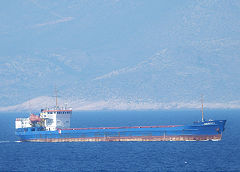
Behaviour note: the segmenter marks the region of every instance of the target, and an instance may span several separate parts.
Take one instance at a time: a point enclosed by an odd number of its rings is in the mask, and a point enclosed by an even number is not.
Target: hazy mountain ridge
[[[154,102],[141,100],[137,101],[125,100],[118,100],[98,101],[92,102],[84,100],[85,99],[71,101],[67,101],[62,99],[58,99],[58,107],[72,107],[74,111],[79,111],[110,110],[152,110],[185,109],[201,109],[201,104],[198,102],[168,102],[170,103]],[[27,112],[38,112],[44,108],[50,108],[56,106],[54,98],[45,96],[41,96],[25,102],[14,106],[0,107],[0,111],[4,112],[8,111],[9,112],[13,111],[22,112],[20,111]],[[233,102],[221,103],[211,102],[204,103],[204,107],[210,109],[240,109],[240,101],[231,101]]]
[[[6,8],[14,9],[17,4],[20,8],[10,14],[8,10],[3,10],[0,14],[3,19],[0,23],[0,30],[2,50],[0,54],[0,101],[1,107],[13,105],[13,109],[27,109],[25,105],[18,105],[36,97],[53,95],[54,85],[56,84],[62,98],[66,98],[73,103],[76,109],[130,109],[175,107],[172,102],[178,102],[176,107],[187,106],[189,104],[180,102],[194,102],[203,94],[207,102],[219,102],[208,106],[220,107],[238,107],[238,103],[231,103],[239,100],[240,74],[239,66],[240,42],[239,26],[240,6],[238,1],[223,1],[198,1],[171,2],[157,1],[145,2],[133,1],[129,2],[123,1],[106,1],[102,2],[80,1],[65,1],[61,3],[49,1],[17,1],[15,5],[7,4]],[[84,100],[85,104],[81,102],[75,100]],[[195,106],[194,103],[189,107]]]

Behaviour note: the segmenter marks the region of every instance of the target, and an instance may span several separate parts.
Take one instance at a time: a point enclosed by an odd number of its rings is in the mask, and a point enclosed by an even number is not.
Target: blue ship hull
[[[63,142],[86,141],[184,141],[217,140],[221,140],[226,120],[215,120],[213,121],[194,122],[192,125],[182,125],[160,126],[146,126],[124,127],[111,127],[89,128],[77,128],[63,129],[59,129],[55,131],[44,131],[42,127],[20,128],[16,130],[16,134],[20,139],[20,141],[43,142]]]

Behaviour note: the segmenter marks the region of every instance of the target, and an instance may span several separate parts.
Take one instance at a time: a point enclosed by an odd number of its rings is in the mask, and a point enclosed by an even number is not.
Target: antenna
[[[201,99],[202,109],[202,122],[204,122],[204,118],[203,115],[204,117],[203,108],[203,95],[201,95]]]
[[[55,93],[55,96],[52,96],[56,98],[56,109],[58,105],[58,99],[57,101],[58,95],[57,94],[56,83],[55,86],[55,91],[54,89]]]

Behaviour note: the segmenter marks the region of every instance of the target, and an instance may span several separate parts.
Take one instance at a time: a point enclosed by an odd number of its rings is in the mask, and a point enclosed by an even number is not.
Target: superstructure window
[[[53,119],[47,119],[46,123],[48,124],[46,125],[51,125],[53,123]]]

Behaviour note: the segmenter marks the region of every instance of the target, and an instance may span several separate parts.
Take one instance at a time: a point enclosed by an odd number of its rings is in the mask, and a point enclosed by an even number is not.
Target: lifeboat
[[[41,120],[42,119],[38,116],[33,114],[31,114],[29,118],[31,122],[40,122]]]

